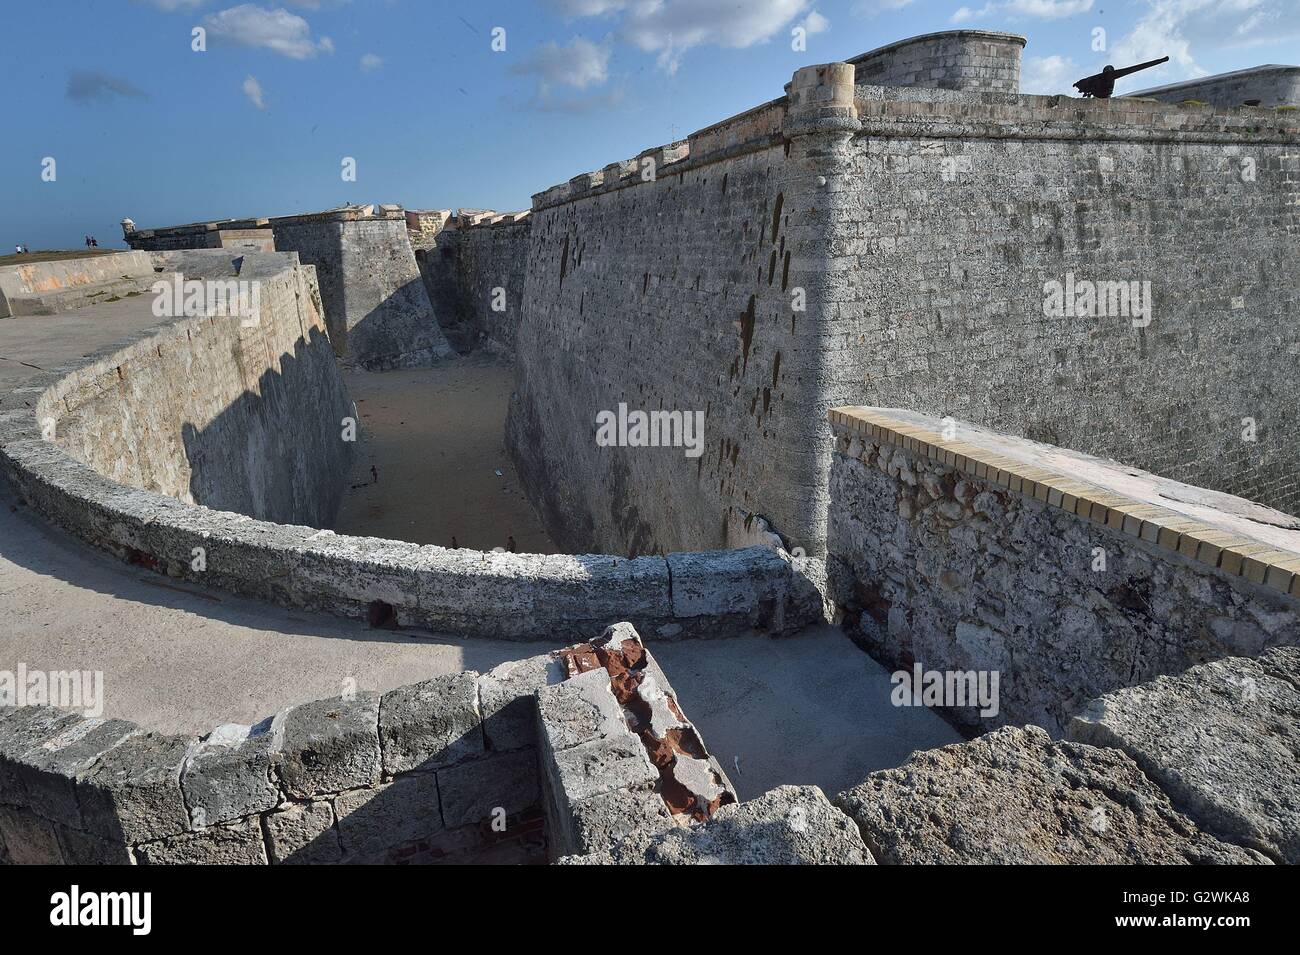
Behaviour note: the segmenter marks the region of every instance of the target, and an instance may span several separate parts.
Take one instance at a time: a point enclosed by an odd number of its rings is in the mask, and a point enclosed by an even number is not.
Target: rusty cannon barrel
[[[1110,98],[1113,93],[1116,80],[1127,75],[1159,65],[1168,61],[1169,56],[1164,57],[1116,70],[1112,65],[1106,65],[1102,72],[1083,78],[1073,84],[1083,97]]]

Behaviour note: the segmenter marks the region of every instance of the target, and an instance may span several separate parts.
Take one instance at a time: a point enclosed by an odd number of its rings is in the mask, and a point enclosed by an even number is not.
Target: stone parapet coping
[[[1022,461],[968,441],[945,439],[937,429],[918,425],[911,414],[876,407],[848,406],[829,410],[831,428],[848,436],[859,435],[892,445],[1105,526],[1110,529],[1257,584],[1300,599],[1300,554],[1276,548],[1270,543],[1200,521],[1172,508],[1162,507],[1059,472]]]

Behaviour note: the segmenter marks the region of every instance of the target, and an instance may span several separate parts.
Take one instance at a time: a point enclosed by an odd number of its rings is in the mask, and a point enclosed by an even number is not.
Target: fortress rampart
[[[954,30],[918,36],[892,43],[848,60],[855,66],[856,84],[886,87],[914,87],[959,90],[1019,93],[1020,87],[1021,57],[1027,40],[1021,35],[979,30]]]
[[[452,352],[437,322],[407,238],[406,216],[399,206],[346,206],[317,213],[270,218],[208,222],[138,231],[129,219],[123,221],[124,238],[133,249],[164,251],[211,248],[262,248],[297,253],[302,263],[315,266],[332,344],[340,358],[374,370],[429,365]]]
[[[857,403],[902,405],[1112,457],[1172,478],[1236,494],[1288,511],[1300,509],[1300,448],[1286,436],[1287,409],[1271,383],[1284,379],[1300,344],[1294,262],[1300,249],[1300,123],[1291,112],[860,85],[851,67],[800,70],[789,95],[674,143],[536,194],[508,439],[521,474],[555,539],[566,546],[640,553],[723,546],[738,539],[734,528],[760,514],[791,545],[816,553],[824,546],[828,448],[819,425],[828,407]],[[596,414],[620,407],[704,412],[704,455],[598,447],[592,439]],[[1051,312],[1051,289],[1092,285],[1105,294],[1082,311]]]

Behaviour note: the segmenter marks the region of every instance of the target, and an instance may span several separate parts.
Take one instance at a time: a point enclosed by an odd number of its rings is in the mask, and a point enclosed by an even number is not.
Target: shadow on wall
[[[263,819],[272,864],[320,864],[343,863],[380,864],[543,864],[548,860],[535,746],[503,751],[485,750],[481,726],[470,731],[448,741],[439,754],[389,776],[388,754],[383,755],[384,780],[380,782],[380,752],[354,754],[361,761],[374,759],[374,773],[365,788],[317,794],[316,771],[310,764],[300,779],[293,762],[280,766],[281,785],[290,799]],[[323,773],[338,754],[324,751],[319,754]],[[309,750],[298,755],[305,758],[316,754]]]
[[[190,471],[189,489],[195,503],[215,509],[240,513],[260,520],[325,528],[333,526],[357,444],[344,440],[344,419],[356,416],[345,387],[329,367],[335,360],[328,337],[318,329],[311,329],[308,339],[298,339],[292,354],[281,355],[278,372],[272,369],[260,375],[255,392],[247,390],[201,429],[190,422],[182,425],[182,440]]]

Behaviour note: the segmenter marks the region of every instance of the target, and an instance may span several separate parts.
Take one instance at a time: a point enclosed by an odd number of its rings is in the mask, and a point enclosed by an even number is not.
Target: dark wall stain
[[[746,311],[741,315],[741,333],[743,356],[742,376],[746,370],[752,342],[755,324],[756,296],[751,294]]]
[[[776,243],[780,226],[781,213],[783,205],[783,192],[779,192],[776,198],[773,212],[771,242]]]

